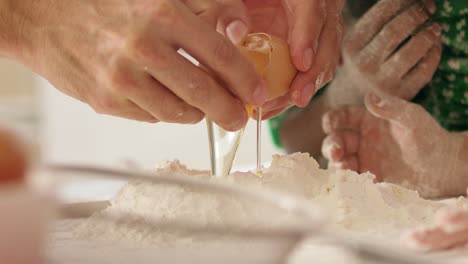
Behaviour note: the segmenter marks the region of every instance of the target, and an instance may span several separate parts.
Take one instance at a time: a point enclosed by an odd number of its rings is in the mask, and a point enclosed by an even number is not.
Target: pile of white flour
[[[252,173],[237,172],[224,179],[212,178],[207,171],[189,170],[178,162],[172,162],[164,164],[156,170],[155,175],[160,174],[189,177],[211,181],[227,181],[243,185],[261,187],[304,198],[323,206],[330,214],[332,227],[339,230],[374,236],[397,237],[403,230],[430,223],[437,211],[445,205],[439,203],[422,199],[416,192],[389,183],[373,183],[374,176],[368,173],[360,174],[351,171],[329,170],[320,170],[316,161],[307,154],[294,154],[283,156],[274,156],[271,167],[266,169],[262,178]],[[178,234],[165,232],[143,225],[149,216],[165,219],[191,219],[203,225],[237,223],[248,225],[265,216],[262,210],[243,201],[230,196],[201,193],[189,188],[151,184],[139,181],[132,181],[120,190],[107,209],[97,213],[79,225],[75,233],[79,238],[130,241],[148,245],[153,245],[172,241]],[[118,217],[122,211],[136,216],[132,219],[122,218],[119,224],[105,223],[98,219],[101,215],[112,215]],[[460,198],[455,202],[461,206],[465,203],[464,198]],[[185,237],[186,242],[194,242],[189,238]]]

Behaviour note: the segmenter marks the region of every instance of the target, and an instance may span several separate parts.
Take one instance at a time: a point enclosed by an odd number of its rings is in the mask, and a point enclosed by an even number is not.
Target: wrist
[[[339,70],[336,75],[336,76],[327,88],[323,95],[324,104],[330,109],[335,109],[342,106],[347,105],[363,105],[363,96],[362,92],[358,91],[354,85],[352,84],[352,80],[350,76],[348,76],[344,70]]]

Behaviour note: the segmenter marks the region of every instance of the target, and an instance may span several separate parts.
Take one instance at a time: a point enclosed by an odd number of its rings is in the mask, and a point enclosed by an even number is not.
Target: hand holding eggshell
[[[242,56],[231,41],[240,40],[248,30],[249,22],[245,5],[240,0],[217,1],[199,0],[114,0],[111,5],[107,0],[69,2],[46,0],[33,2],[26,8],[24,1],[14,2],[29,12],[21,13],[20,21],[24,21],[24,34],[13,39],[22,53],[8,54],[42,75],[54,86],[66,94],[90,105],[97,113],[116,116],[140,121],[191,124],[197,123],[206,116],[227,130],[234,131],[242,128],[248,120],[245,104],[261,105],[265,102],[266,90],[264,82],[247,59]],[[205,71],[179,54],[182,49],[210,71]],[[213,23],[208,23],[202,19],[211,13],[215,14]],[[226,27],[221,30],[228,38],[217,33],[217,26]],[[39,28],[41,34],[35,34]],[[94,9],[97,13],[89,12]]]
[[[306,106],[316,91],[322,87],[331,80],[340,57],[340,49],[343,32],[341,12],[344,6],[344,0],[268,0],[244,0],[250,15],[252,32],[264,32],[268,34],[277,36],[288,41],[290,48],[290,54],[293,64],[299,71],[291,85],[288,94],[264,105],[264,117],[267,118],[278,114],[294,104],[301,107]]]
[[[341,38],[341,11],[344,0],[217,0],[115,0],[111,6],[105,1],[78,1],[68,2],[48,0],[44,1],[15,1],[16,8],[26,11],[17,15],[21,17],[5,16],[6,25],[13,24],[16,20],[23,21],[21,35],[14,31],[5,33],[7,43],[0,51],[6,56],[19,61],[44,77],[53,85],[66,94],[88,104],[98,113],[149,122],[159,121],[189,124],[196,123],[206,116],[228,130],[237,130],[243,127],[248,117],[244,110],[245,104],[260,105],[265,104],[266,86],[251,64],[241,55],[231,41],[237,43],[247,31],[262,32],[287,40],[291,48],[290,55],[293,64],[300,72],[292,83],[288,94],[277,99],[274,105],[277,109],[288,107],[293,103],[300,106],[305,106],[317,89],[331,77],[339,55],[338,48]],[[184,50],[210,70],[209,74],[180,56],[179,49]],[[202,18],[210,12],[215,13],[215,22],[206,23]],[[219,36],[217,30],[228,37]],[[88,11],[96,9],[97,14]],[[39,29],[42,34],[35,34]]]
[[[263,105],[264,113],[263,118],[267,119],[280,113],[294,104],[302,107],[307,105],[315,92],[331,80],[340,56],[340,46],[343,33],[341,11],[345,2],[341,0],[326,1],[322,0],[311,1],[307,0],[245,0],[245,4],[249,15],[247,22],[252,32],[266,32],[263,34],[284,40],[288,45],[290,59],[283,60],[292,62],[298,72],[288,88],[284,88],[284,94],[270,101]],[[204,18],[213,25],[216,20],[214,15],[205,15]],[[222,26],[220,32],[229,37]],[[289,67],[288,62],[283,66],[279,65],[274,67]],[[228,1],[213,1],[233,3],[237,0]],[[258,60],[260,56],[254,55]],[[271,65],[277,65],[276,61]]]

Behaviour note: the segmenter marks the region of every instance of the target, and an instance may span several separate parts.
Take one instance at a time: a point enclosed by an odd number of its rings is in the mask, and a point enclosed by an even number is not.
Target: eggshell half
[[[286,41],[281,38],[263,33],[254,33],[248,35],[239,45],[238,47],[241,53],[253,63],[258,73],[263,77],[267,84],[268,91],[267,96],[268,101],[275,99],[288,93],[289,88],[297,73],[297,70],[293,64],[290,55],[289,46]]]

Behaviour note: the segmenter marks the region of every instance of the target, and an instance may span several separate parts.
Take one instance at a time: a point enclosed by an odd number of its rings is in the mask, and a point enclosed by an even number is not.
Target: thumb
[[[216,30],[230,39],[233,44],[238,44],[248,34],[250,25],[247,9],[242,0],[234,0],[212,1],[214,0],[201,1],[185,0],[184,2],[191,10],[191,11],[216,28]]]
[[[393,96],[378,94],[374,92],[369,92],[365,98],[365,106],[370,113],[376,117],[404,127],[415,127],[416,123],[420,128],[422,124],[427,124],[435,121],[425,109],[421,106],[404,100]],[[422,127],[428,127],[424,125]]]

